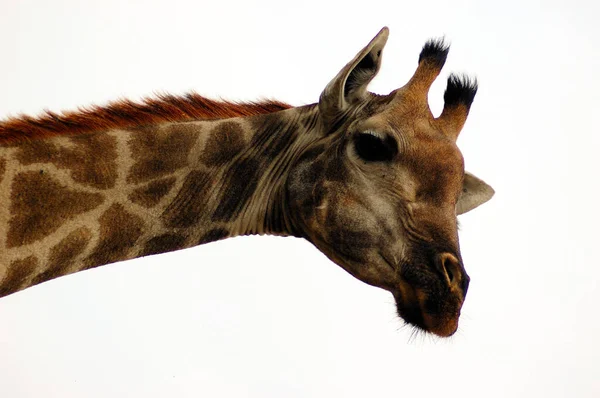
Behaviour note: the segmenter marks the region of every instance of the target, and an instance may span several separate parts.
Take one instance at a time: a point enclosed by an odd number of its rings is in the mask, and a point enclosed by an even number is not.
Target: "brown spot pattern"
[[[193,170],[187,176],[180,190],[171,204],[167,207],[162,215],[162,219],[167,227],[189,227],[197,223],[205,210],[206,204],[206,196],[213,184],[213,180],[208,172]]]
[[[149,126],[137,128],[131,136],[129,143],[134,161],[127,182],[134,183],[144,182],[170,174],[187,165],[188,161],[187,157],[198,135],[200,127],[189,123],[182,123],[165,126]]]
[[[277,113],[249,118],[255,132],[251,144],[255,158],[247,157],[236,160],[227,170],[224,176],[224,182],[219,195],[219,204],[212,217],[212,221],[229,221],[237,217],[255,192],[266,163],[274,159],[285,151],[293,143],[297,136],[297,124],[292,120]]]
[[[7,247],[16,247],[34,242],[57,230],[62,224],[74,218],[80,214],[90,210],[101,204],[103,200],[102,195],[97,193],[87,193],[71,190],[52,180],[50,176],[36,172],[24,172],[15,176],[12,187],[10,212],[12,216],[9,222],[9,229],[7,237]]]
[[[45,271],[41,272],[33,279],[31,284],[33,285],[65,275],[69,273],[71,267],[77,258],[84,250],[87,246],[92,236],[90,230],[84,227],[82,227],[72,232],[51,249],[49,259],[48,266]]]
[[[38,263],[36,256],[30,256],[24,259],[13,261],[8,268],[6,274],[0,283],[0,297],[16,292],[24,288],[29,286],[28,280],[35,271]]]
[[[182,235],[170,234],[166,234],[154,237],[147,241],[142,252],[141,256],[163,253],[176,250],[183,248],[186,240],[186,237]]]
[[[286,209],[290,205],[286,203],[284,189],[280,189],[273,195],[273,199],[266,211],[264,219],[264,223],[265,231],[270,234],[279,234],[285,232],[295,236],[296,231],[293,226],[289,225],[289,217],[286,218],[285,212],[290,210]]]
[[[220,166],[229,162],[244,148],[245,144],[243,130],[240,123],[229,121],[218,124],[211,132],[206,144],[200,160],[209,166]]]
[[[147,208],[151,208],[157,205],[164,196],[168,194],[176,181],[176,177],[169,177],[164,179],[153,181],[142,187],[136,189],[129,195],[129,199],[133,202]]]
[[[256,132],[252,139],[252,146],[256,153],[259,153],[269,159],[273,159],[289,147],[296,138],[298,129],[297,124],[294,120],[285,117],[279,113],[257,116],[250,119],[254,129]]]
[[[319,114],[317,110],[317,104],[297,108],[298,112],[300,116],[299,120],[301,125],[308,131],[312,131],[318,127],[319,118]]]
[[[256,190],[261,172],[261,165],[258,160],[251,158],[249,159],[243,159],[233,164],[227,171],[224,177],[224,183],[220,192],[219,204],[212,217],[212,221],[229,221],[238,215],[252,196]]]
[[[99,218],[100,228],[100,236],[98,244],[92,253],[85,261],[85,269],[91,268],[110,263],[126,259],[128,253],[135,244],[142,233],[144,223],[142,219],[127,212],[121,204],[115,203]]]
[[[209,231],[205,234],[202,237],[198,242],[197,244],[199,245],[219,240],[223,239],[229,236],[229,232],[226,230],[222,228],[216,228]]]
[[[114,186],[117,176],[117,164],[116,139],[106,134],[99,133],[95,134],[74,136],[70,138],[73,148],[63,147],[56,143],[47,140],[43,141],[33,141],[21,144],[17,153],[17,158],[22,164],[27,165],[37,163],[50,163],[61,169],[67,169],[71,171],[71,176],[75,182],[101,189],[107,189]]]

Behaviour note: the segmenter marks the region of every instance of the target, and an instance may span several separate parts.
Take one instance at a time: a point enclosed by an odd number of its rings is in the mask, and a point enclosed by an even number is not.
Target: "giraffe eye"
[[[397,145],[395,139],[386,134],[383,138],[370,132],[365,132],[354,135],[354,145],[358,156],[362,159],[368,162],[374,162],[389,161],[394,158],[398,151]]]

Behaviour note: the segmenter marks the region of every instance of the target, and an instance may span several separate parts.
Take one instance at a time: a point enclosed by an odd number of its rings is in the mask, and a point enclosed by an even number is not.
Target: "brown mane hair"
[[[292,106],[278,101],[268,101],[241,103],[211,100],[194,93],[189,93],[183,96],[160,95],[155,98],[147,98],[138,103],[126,99],[111,103],[106,106],[94,106],[73,111],[58,113],[46,111],[41,116],[33,117],[25,115],[0,121],[0,145],[39,139],[59,135],[72,135],[81,133],[159,123],[164,122],[179,122],[197,120],[217,119],[270,113],[290,108]]]

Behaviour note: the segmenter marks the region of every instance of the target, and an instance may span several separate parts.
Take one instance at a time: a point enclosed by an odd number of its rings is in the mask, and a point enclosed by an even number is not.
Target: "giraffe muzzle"
[[[462,307],[470,279],[466,273],[458,257],[448,252],[430,255],[428,261],[418,261],[403,265],[397,291],[393,291],[399,316],[413,326],[441,337],[451,336],[457,330]],[[429,269],[428,273],[423,271]],[[425,256],[420,259],[425,260]]]

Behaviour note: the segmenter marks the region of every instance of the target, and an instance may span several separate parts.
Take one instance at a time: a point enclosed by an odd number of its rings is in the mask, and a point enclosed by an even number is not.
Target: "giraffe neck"
[[[176,250],[238,235],[256,234],[299,235],[286,208],[285,183],[289,168],[308,146],[317,139],[310,127],[317,119],[316,107],[310,106],[250,117],[141,126],[122,130],[112,130],[14,143],[0,149],[0,297],[63,275],[127,259]]]

